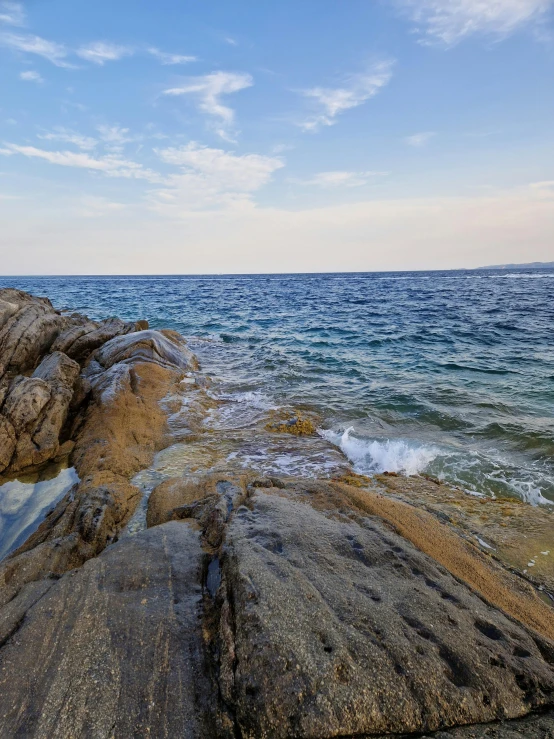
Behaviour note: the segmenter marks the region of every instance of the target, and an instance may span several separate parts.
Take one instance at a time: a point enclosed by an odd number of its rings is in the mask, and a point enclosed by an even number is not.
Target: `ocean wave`
[[[354,428],[350,427],[341,433],[330,430],[321,430],[320,434],[326,439],[340,448],[353,465],[356,472],[364,474],[373,473],[394,472],[409,475],[416,475],[422,473],[440,452],[437,448],[431,446],[417,445],[402,439],[371,440],[358,438],[353,435]]]

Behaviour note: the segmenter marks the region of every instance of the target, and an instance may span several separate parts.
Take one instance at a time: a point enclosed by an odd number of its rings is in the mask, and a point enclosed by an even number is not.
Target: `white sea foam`
[[[326,439],[340,448],[354,466],[355,470],[360,473],[371,473],[394,472],[414,475],[422,473],[440,452],[437,448],[418,444],[400,439],[393,440],[363,439],[353,436],[354,429],[351,427],[340,433],[330,430],[323,430],[319,433]]]
[[[217,400],[221,400],[234,403],[246,404],[259,410],[268,410],[273,409],[276,407],[271,399],[263,393],[258,391],[245,391],[241,392],[230,392],[232,393],[219,392],[207,393]]]
[[[525,501],[535,506],[540,505],[552,505],[552,501],[543,496],[541,490],[531,482],[527,481],[510,479],[511,480],[506,480],[506,484],[515,491],[515,493]]]

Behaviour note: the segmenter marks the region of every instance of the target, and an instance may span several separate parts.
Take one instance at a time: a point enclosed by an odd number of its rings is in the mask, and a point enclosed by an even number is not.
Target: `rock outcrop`
[[[14,473],[56,458],[60,449],[60,442],[74,395],[81,366],[87,362],[93,352],[111,339],[135,332],[136,325],[113,318],[100,322],[93,322],[78,314],[63,315],[53,307],[48,299],[34,297],[15,289],[2,289],[0,293],[0,473]],[[140,322],[140,328],[145,328],[145,322]]]
[[[27,334],[24,353],[13,352],[19,359],[5,363],[9,385],[0,410],[0,468],[10,474],[35,467],[68,452],[82,482],[61,500],[39,528],[16,553],[0,566],[0,604],[15,597],[24,585],[53,574],[57,576],[97,555],[111,542],[115,541],[132,514],[140,498],[139,490],[128,482],[136,472],[149,465],[156,451],[164,446],[168,437],[167,418],[159,404],[166,395],[177,390],[185,372],[197,368],[197,362],[181,337],[171,332],[148,331],[142,321],[138,327],[113,318],[101,323],[91,322],[81,316],[61,316],[45,299],[35,299],[15,291],[0,291],[10,305],[19,305],[3,326],[8,346],[15,346],[24,317]],[[42,333],[46,316],[50,327],[55,325],[46,344]],[[76,360],[61,350],[66,349]]]
[[[177,453],[189,444],[197,461],[203,458],[202,413],[216,402],[203,390],[196,358],[180,335],[114,319],[102,322],[56,312],[48,301],[6,289],[0,295],[0,460],[9,475],[69,454],[80,480],[20,548],[0,563],[0,737],[196,737],[200,739],[256,739],[408,736],[530,738],[554,737],[554,610],[543,597],[550,581],[547,568],[535,584],[482,549],[474,534],[471,509],[431,481],[348,476],[340,480],[312,480],[264,474],[232,464],[236,453],[226,446],[216,472],[189,469],[153,484],[145,517],[148,528],[133,536],[126,527],[143,496],[132,477],[150,466],[156,452],[178,439]],[[508,515],[496,527],[493,541],[516,547],[524,528],[504,532],[514,516]],[[319,455],[321,438],[288,435]],[[541,543],[550,533],[531,517]]]

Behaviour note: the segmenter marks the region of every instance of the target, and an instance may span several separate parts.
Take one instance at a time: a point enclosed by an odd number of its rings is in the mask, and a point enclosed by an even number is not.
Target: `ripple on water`
[[[512,494],[527,500],[554,499],[554,410],[552,333],[554,302],[551,298],[554,270],[508,270],[360,274],[284,275],[1,278],[3,285],[48,295],[57,307],[65,306],[102,319],[114,314],[126,319],[147,318],[154,327],[170,327],[195,338],[195,347],[205,372],[233,386],[229,392],[270,394],[275,405],[293,406],[318,413],[326,428],[340,429],[356,422],[356,434],[389,446],[375,457],[397,461],[388,453],[400,442],[441,451],[423,470],[469,489],[492,494]],[[230,432],[251,427],[264,409],[251,409],[245,399],[222,408],[218,422]],[[229,409],[231,405],[241,408],[242,421]],[[369,434],[363,420],[372,418],[373,430]]]

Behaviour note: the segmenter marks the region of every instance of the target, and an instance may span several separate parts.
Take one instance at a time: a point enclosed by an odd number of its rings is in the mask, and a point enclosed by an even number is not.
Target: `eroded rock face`
[[[199,532],[182,523],[168,523],[114,546],[76,572],[68,573],[60,581],[48,580],[28,586],[6,609],[0,611],[0,645],[11,636],[0,652],[0,732],[1,736],[50,737],[214,737],[209,708],[216,704],[204,659],[201,625],[202,597],[201,578],[203,557]]]
[[[149,499],[148,524],[194,518],[202,528],[204,545],[212,557],[206,586],[215,597],[211,639],[218,670],[220,726],[233,726],[242,738],[410,735],[465,724],[507,720],[554,706],[554,642],[548,638],[553,622],[552,610],[518,583],[516,578],[462,540],[457,551],[449,527],[416,509],[398,511],[378,494],[339,483],[255,478],[246,474],[242,480],[212,474],[169,479],[158,486]],[[390,528],[394,518],[404,530],[421,529],[439,562]],[[513,619],[458,579],[474,570],[473,583],[516,614]],[[503,600],[507,587],[515,600]],[[456,578],[440,562],[456,570]],[[522,617],[532,628],[518,622]]]
[[[36,466],[56,457],[60,444],[60,437],[71,406],[81,366],[88,361],[92,352],[114,337],[134,331],[137,325],[114,318],[97,323],[79,315],[61,315],[46,298],[38,298],[14,289],[2,289],[0,293],[0,472],[16,473],[28,467]],[[140,329],[144,328],[145,322],[140,322]],[[130,347],[131,356],[133,352],[131,340]],[[84,401],[86,394],[78,400]]]
[[[135,330],[135,325],[121,320],[117,318],[113,318],[100,322],[91,321],[83,317],[76,318],[76,325],[71,326],[59,335],[51,348],[55,351],[61,351],[82,364],[90,355],[108,341],[118,336],[130,333]]]
[[[140,500],[140,492],[128,481],[134,474],[151,463],[154,454],[168,441],[167,417],[160,404],[165,395],[177,392],[184,368],[198,367],[196,360],[179,334],[148,331],[146,322],[131,324],[115,319],[94,323],[80,315],[60,316],[47,301],[10,290],[0,292],[0,297],[8,306],[3,330],[8,346],[15,345],[22,324],[31,326],[25,345],[29,350],[23,353],[14,350],[12,359],[7,362],[0,397],[0,470],[11,474],[35,468],[63,454],[72,453],[72,460],[81,481],[57,505],[33,535],[0,566],[0,604],[11,599],[27,584],[81,565],[116,540]],[[48,342],[48,352],[43,356],[44,342],[35,335],[45,326],[29,317],[31,308],[39,316],[47,316],[58,326],[56,339]]]
[[[12,472],[39,465],[56,457],[60,447],[60,436],[67,418],[70,403],[73,396],[73,389],[80,371],[79,365],[61,352],[55,352],[44,359],[30,377],[18,375],[13,380],[6,395],[2,410],[4,420],[4,444],[0,444],[6,451],[0,456],[0,471],[10,468]],[[11,442],[16,439],[15,445]]]
[[[107,342],[95,355],[95,361],[104,369],[109,369],[116,364],[140,361],[151,362],[164,367],[178,367],[184,370],[198,370],[198,364],[195,356],[187,347],[183,338],[175,332],[167,331],[143,330],[130,335],[120,336]],[[94,366],[90,369],[94,373]]]
[[[67,323],[67,319],[61,316],[46,298],[36,298],[20,291],[10,289],[0,290],[0,370],[0,378],[9,373],[23,373],[33,369],[42,357],[49,349],[57,336]]]
[[[554,670],[545,657],[544,642],[491,607],[400,536],[387,529],[379,519],[344,520],[313,509],[309,504],[260,490],[235,515],[227,532],[222,569],[224,598],[221,627],[222,659],[221,684],[226,703],[234,709],[243,737],[335,736],[430,731],[449,726],[518,717],[532,709],[554,705]]]

